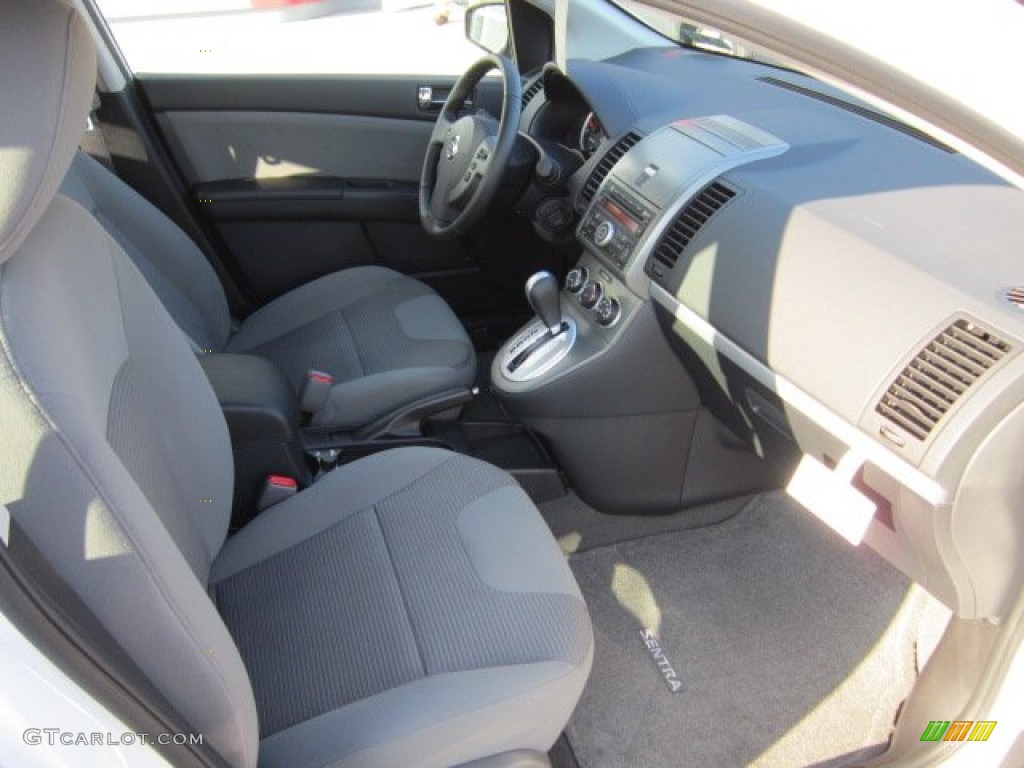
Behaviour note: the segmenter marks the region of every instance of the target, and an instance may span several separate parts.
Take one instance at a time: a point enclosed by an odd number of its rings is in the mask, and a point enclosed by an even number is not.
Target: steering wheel
[[[497,193],[517,138],[521,108],[521,87],[517,70],[513,62],[505,56],[490,54],[477,61],[456,82],[442,108],[430,138],[421,175],[419,194],[419,212],[423,227],[429,234],[441,239],[451,239],[464,234],[479,220]],[[462,117],[458,114],[481,79],[494,68],[501,74],[503,89],[501,120],[497,121],[482,111]]]

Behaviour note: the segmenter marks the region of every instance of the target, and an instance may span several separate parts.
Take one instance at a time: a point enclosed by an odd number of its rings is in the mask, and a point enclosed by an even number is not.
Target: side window
[[[466,0],[96,0],[131,68],[138,74],[308,74],[459,75],[483,53],[463,36]]]

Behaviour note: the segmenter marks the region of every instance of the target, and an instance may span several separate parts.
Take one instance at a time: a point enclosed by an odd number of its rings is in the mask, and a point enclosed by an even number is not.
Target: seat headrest
[[[0,0],[0,264],[9,259],[35,226],[53,199],[69,167],[86,126],[96,79],[96,54],[87,25],[75,10],[60,0]]]

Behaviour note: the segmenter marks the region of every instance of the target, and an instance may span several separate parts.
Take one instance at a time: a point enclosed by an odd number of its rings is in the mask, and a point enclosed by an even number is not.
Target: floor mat
[[[914,648],[920,617],[931,597],[867,548],[853,549],[779,493],[755,497],[740,513],[717,525],[615,544],[574,555],[570,561],[586,597],[595,626],[596,652],[592,676],[566,732],[569,749],[581,768],[843,765],[884,750],[898,709],[916,676]]]

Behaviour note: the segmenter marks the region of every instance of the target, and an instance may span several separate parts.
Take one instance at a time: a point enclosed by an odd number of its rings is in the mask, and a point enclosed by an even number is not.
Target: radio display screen
[[[636,234],[639,229],[639,223],[632,218],[621,208],[609,199],[602,200],[602,209],[632,234]]]

